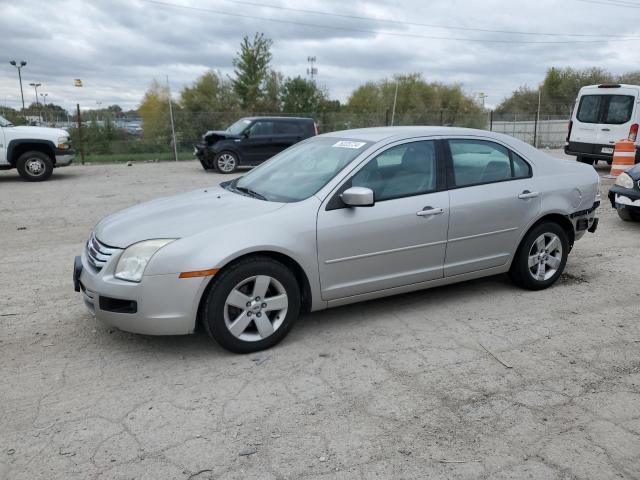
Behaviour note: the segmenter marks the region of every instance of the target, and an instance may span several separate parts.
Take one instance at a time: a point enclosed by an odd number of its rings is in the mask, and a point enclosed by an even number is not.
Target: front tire
[[[24,180],[34,182],[47,180],[53,174],[53,162],[49,156],[39,151],[29,151],[21,155],[18,159],[16,166],[20,175]]]
[[[622,220],[627,222],[636,221],[640,221],[640,213],[632,211],[631,209],[627,208],[616,208],[617,212],[619,216]]]
[[[237,353],[250,353],[266,349],[275,345],[285,337],[297,319],[300,309],[300,291],[294,274],[282,263],[267,257],[253,257],[238,262],[223,270],[214,280],[205,303],[203,313],[203,323],[208,334],[225,349]]]
[[[238,167],[239,161],[237,154],[229,151],[223,151],[216,155],[214,161],[214,168],[218,171],[222,173],[228,174],[232,173],[236,171]]]
[[[538,290],[551,286],[560,276],[565,268],[569,251],[569,242],[567,233],[561,226],[553,222],[546,222],[536,226],[528,232],[518,249],[509,273],[513,282],[525,289]]]

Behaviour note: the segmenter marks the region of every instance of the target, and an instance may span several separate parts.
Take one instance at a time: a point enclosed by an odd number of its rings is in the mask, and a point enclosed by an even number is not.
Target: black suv
[[[317,135],[317,128],[313,118],[281,117],[247,117],[239,120],[224,131],[209,131],[202,136],[202,143],[196,145],[194,153],[200,161],[205,170],[214,169],[222,173],[232,173],[240,166],[255,166],[296,143],[307,138]]]

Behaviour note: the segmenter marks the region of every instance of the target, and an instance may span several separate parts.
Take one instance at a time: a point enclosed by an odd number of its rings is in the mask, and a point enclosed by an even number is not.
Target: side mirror
[[[247,138],[251,137],[250,136],[250,130],[248,129],[246,130],[242,133],[242,137]]]
[[[366,207],[373,206],[375,202],[374,199],[374,193],[371,189],[364,187],[351,187],[344,191],[340,196],[342,200],[347,206],[358,207]]]

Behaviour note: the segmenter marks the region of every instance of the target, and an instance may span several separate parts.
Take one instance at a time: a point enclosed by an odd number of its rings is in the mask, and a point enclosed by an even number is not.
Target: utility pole
[[[534,147],[538,148],[538,129],[539,119],[541,104],[541,89],[539,86],[538,95],[538,102],[536,114],[536,118],[534,126]]]
[[[10,60],[10,64],[14,66],[18,69],[20,87],[22,103],[22,112],[24,117],[25,111],[24,96],[23,91],[21,75],[21,68],[22,68],[27,65],[27,62],[23,60],[19,62],[15,60]]]
[[[46,106],[47,106],[46,102],[46,98],[48,95],[48,93],[40,93],[40,95],[43,99],[43,114],[44,120],[46,123],[47,113]]]
[[[481,105],[483,112],[485,108],[485,100],[488,96],[488,95],[482,92],[479,92],[477,95],[481,102]]]
[[[175,161],[177,162],[178,160],[177,146],[173,115],[171,93],[169,83],[169,78],[167,75],[166,78],[169,106],[170,118],[172,134],[172,138],[174,154]]]
[[[318,73],[318,69],[315,67],[316,57],[314,56],[308,56],[307,59],[309,66],[307,69],[307,75],[309,75],[312,82],[316,81],[315,80],[315,75],[316,77]]]
[[[391,122],[391,126],[394,126],[395,115],[397,99],[398,89],[398,82],[396,79],[395,91],[393,104],[392,111]]]
[[[77,121],[78,135],[79,147],[81,159],[81,164],[84,165],[85,161],[85,156],[82,135],[82,124],[80,108],[79,104],[77,104]]]
[[[29,85],[34,87],[35,92],[36,106],[38,110],[40,119],[40,122],[42,122],[42,111],[41,113],[38,97],[38,93],[37,88],[43,84],[39,83],[30,83]]]

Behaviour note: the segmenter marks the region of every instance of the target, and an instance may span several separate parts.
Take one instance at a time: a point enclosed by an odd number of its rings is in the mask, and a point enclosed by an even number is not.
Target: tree
[[[319,88],[313,81],[307,80],[298,76],[294,78],[287,78],[282,87],[282,97],[283,111],[288,113],[305,112],[317,112],[321,110],[324,102],[327,98],[326,92]]]
[[[246,109],[255,109],[264,92],[265,84],[269,71],[269,65],[272,58],[272,55],[270,50],[273,42],[261,33],[256,33],[252,41],[245,35],[241,43],[240,50],[233,62],[235,78],[233,80],[233,86],[234,90],[240,99],[242,107]]]
[[[495,108],[495,112],[499,114],[535,113],[537,109],[538,99],[538,91],[530,88],[528,86],[524,85],[513,92],[511,96],[504,100]]]
[[[270,70],[267,75],[264,85],[262,95],[256,106],[257,109],[262,112],[273,113],[279,113],[282,109],[282,92],[284,77],[281,73],[274,70]]]
[[[139,113],[143,120],[143,138],[156,145],[170,145],[171,133],[168,100],[169,102],[169,91],[166,86],[162,86],[154,79],[145,94],[138,110]],[[178,108],[177,104],[174,108]]]

